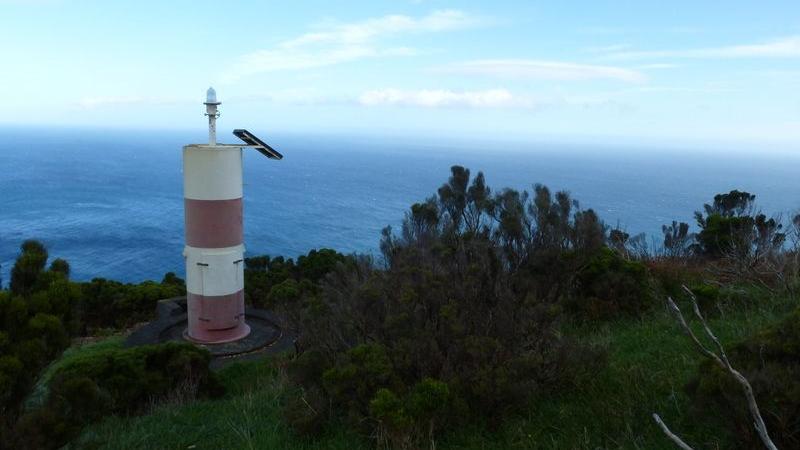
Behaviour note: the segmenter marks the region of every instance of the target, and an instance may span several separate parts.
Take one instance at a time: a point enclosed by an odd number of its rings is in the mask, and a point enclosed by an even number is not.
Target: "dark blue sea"
[[[768,153],[757,149],[729,152],[722,148],[675,149],[591,144],[501,143],[383,137],[309,136],[299,135],[272,135],[266,139],[286,155],[282,161],[270,161],[251,149],[245,153],[245,242],[248,255],[268,254],[295,257],[313,248],[328,247],[344,252],[376,253],[381,229],[387,225],[398,226],[408,206],[433,194],[448,177],[450,165],[459,164],[484,173],[494,191],[504,187],[530,190],[533,183],[543,183],[555,190],[569,190],[582,206],[596,209],[607,224],[620,227],[632,234],[643,232],[657,240],[663,224],[676,220],[692,222],[692,214],[717,193],[737,188],[757,194],[757,203],[766,213],[788,215],[800,208],[799,157],[786,152]],[[133,282],[161,278],[168,270],[183,274],[183,232],[181,146],[205,140],[203,131],[124,131],[0,128],[0,263],[4,285],[21,241],[31,238],[43,240],[52,256],[68,259],[76,280],[103,277]]]

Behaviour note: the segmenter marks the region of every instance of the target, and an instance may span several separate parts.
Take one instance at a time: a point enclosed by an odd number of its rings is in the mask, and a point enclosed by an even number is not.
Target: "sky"
[[[0,100],[0,125],[157,129],[204,127],[202,102],[207,88],[214,85],[221,103],[220,129],[242,127],[273,132],[508,137],[527,139],[558,137],[607,140],[642,139],[657,142],[743,141],[800,147],[800,3],[796,1],[532,1],[363,0],[359,1],[188,1],[0,0]]]

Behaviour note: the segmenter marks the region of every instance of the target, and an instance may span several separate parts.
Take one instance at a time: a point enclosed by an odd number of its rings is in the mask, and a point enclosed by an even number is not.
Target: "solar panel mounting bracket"
[[[233,129],[233,134],[247,144],[247,147],[254,148],[265,156],[271,159],[275,159],[279,160],[283,158],[283,155],[275,150],[246,129]]]

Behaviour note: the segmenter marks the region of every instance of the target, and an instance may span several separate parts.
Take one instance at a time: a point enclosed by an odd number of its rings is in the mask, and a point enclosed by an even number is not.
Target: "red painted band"
[[[187,330],[186,336],[190,341],[201,344],[221,344],[236,341],[244,338],[250,333],[251,329],[246,323],[236,328],[227,330],[207,331],[202,331],[197,335],[190,335]]]
[[[192,247],[201,248],[221,248],[230,247],[242,244],[243,240],[243,212],[242,199],[218,200],[198,200],[184,198],[185,214],[185,224],[186,244]]]
[[[244,290],[232,294],[217,296],[206,296],[187,293],[188,313],[188,334],[190,338],[203,342],[221,342],[235,340],[245,336],[249,331],[249,327],[245,325]]]

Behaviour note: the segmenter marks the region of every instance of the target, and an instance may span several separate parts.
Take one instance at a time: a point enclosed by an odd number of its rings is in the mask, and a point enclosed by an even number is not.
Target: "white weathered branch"
[[[660,427],[666,436],[676,444],[680,448],[683,450],[695,450],[687,444],[679,437],[672,432],[662,420],[658,414],[654,413],[653,417],[656,422]]]
[[[745,395],[750,413],[754,420],[754,426],[764,446],[770,450],[778,450],[768,434],[768,430],[759,410],[751,385],[739,371],[733,368],[730,362],[722,344],[712,331],[700,310],[695,296],[691,290],[684,286],[682,287],[689,295],[695,315],[702,325],[705,332],[714,344],[718,353],[707,348],[697,337],[686,321],[680,309],[672,298],[668,297],[667,302],[676,319],[683,330],[691,340],[700,353],[713,361],[723,369],[730,373],[733,378],[741,385]],[[688,445],[670,431],[657,414],[653,414],[654,419],[668,437],[684,450],[691,449]]]

